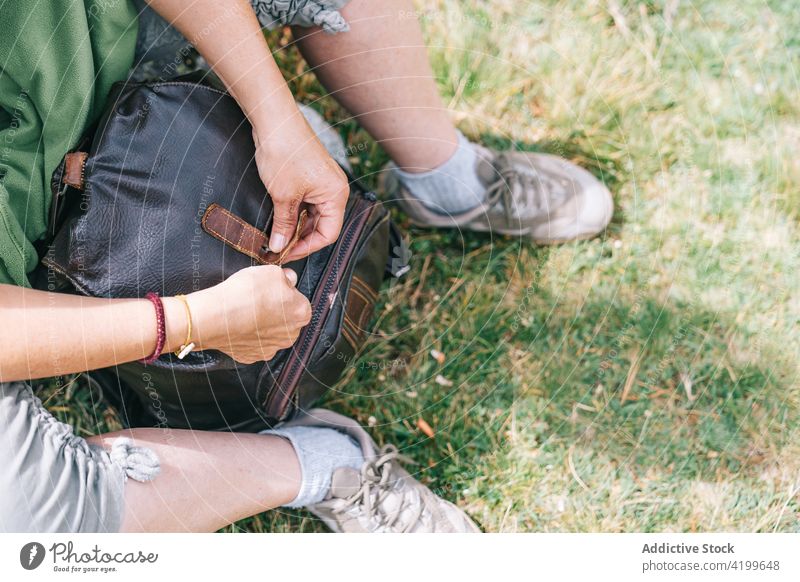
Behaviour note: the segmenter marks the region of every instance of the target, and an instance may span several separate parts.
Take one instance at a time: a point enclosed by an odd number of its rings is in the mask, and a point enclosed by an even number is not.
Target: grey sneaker
[[[339,533],[419,533],[423,532],[480,533],[478,526],[461,510],[453,504],[439,497],[411,476],[400,464],[401,460],[407,462],[394,445],[386,445],[379,449],[371,437],[355,420],[325,409],[312,409],[299,418],[287,422],[284,426],[312,426],[332,428],[347,434],[361,446],[365,461],[360,471],[348,468],[337,469],[332,476],[331,489],[325,500],[307,508],[333,531]]]
[[[394,171],[383,171],[381,177],[385,191],[390,198],[396,200],[415,225],[426,227],[456,227],[469,230],[530,237],[538,244],[555,244],[594,237],[603,231],[611,220],[613,212],[613,199],[608,189],[585,169],[553,155],[522,152],[495,152],[476,144],[479,156],[478,175],[486,187],[485,203],[461,214],[440,214],[429,209],[406,189]]]

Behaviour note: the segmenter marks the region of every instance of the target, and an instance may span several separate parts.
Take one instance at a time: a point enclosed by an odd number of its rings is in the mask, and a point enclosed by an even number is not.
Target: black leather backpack
[[[36,286],[100,297],[142,297],[151,290],[163,296],[189,293],[221,282],[236,271],[255,264],[280,263],[281,258],[269,252],[266,243],[270,231],[272,204],[255,166],[251,127],[231,95],[205,84],[177,80],[157,83],[119,84],[110,94],[107,110],[90,138],[66,157],[53,176],[52,238]],[[284,265],[298,272],[297,289],[310,300],[314,314],[293,347],[279,352],[271,361],[244,365],[217,351],[191,352],[183,361],[168,353],[152,364],[128,363],[90,374],[117,407],[127,426],[163,426],[212,430],[256,431],[276,424],[307,407],[336,382],[370,333],[369,323],[384,277],[400,266],[390,253],[402,241],[388,214],[372,194],[353,181],[339,241],[307,258]]]

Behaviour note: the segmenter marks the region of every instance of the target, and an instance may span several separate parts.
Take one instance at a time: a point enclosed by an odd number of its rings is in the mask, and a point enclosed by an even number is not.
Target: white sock
[[[361,449],[351,438],[335,429],[303,426],[295,426],[264,431],[259,434],[270,434],[283,437],[290,441],[297,455],[301,468],[301,487],[296,498],[284,506],[291,508],[305,507],[323,501],[329,490],[333,471],[346,466],[359,471],[364,462],[364,458]]]
[[[432,170],[420,173],[409,173],[393,165],[391,170],[410,193],[421,201],[427,207],[434,212],[445,215],[461,213],[474,208],[484,201],[486,188],[479,178],[477,171],[477,153],[473,145],[458,131],[459,144],[455,153],[443,164]]]

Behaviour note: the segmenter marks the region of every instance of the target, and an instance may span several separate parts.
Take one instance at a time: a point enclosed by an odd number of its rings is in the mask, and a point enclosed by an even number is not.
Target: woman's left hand
[[[147,0],[148,4],[192,42],[224,83],[252,124],[256,148],[256,161],[260,176],[273,200],[275,218],[270,240],[270,249],[276,252],[282,251],[294,235],[301,204],[306,203],[315,228],[302,238],[287,256],[289,260],[300,258],[334,242],[340,231],[348,193],[348,182],[343,172],[330,157],[300,112],[286,83],[273,58],[249,0],[193,0],[188,10],[186,0]],[[209,32],[209,22],[215,23]]]
[[[253,133],[256,149],[256,162],[260,176],[266,187],[274,204],[273,223],[269,246],[273,252],[281,252],[294,235],[301,206],[306,205],[313,228],[302,237],[287,256],[287,260],[302,258],[336,241],[341,228],[349,191],[347,176],[330,156],[298,110],[296,119],[282,123],[280,127],[264,132],[255,127]]]

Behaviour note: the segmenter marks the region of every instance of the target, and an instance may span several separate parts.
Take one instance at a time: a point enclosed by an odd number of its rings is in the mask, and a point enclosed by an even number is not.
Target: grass
[[[437,0],[419,7],[438,83],[462,131],[490,145],[555,152],[583,164],[605,180],[614,191],[618,210],[606,237],[547,249],[511,239],[410,229],[412,273],[384,292],[377,337],[326,404],[371,425],[378,442],[395,442],[418,462],[418,478],[468,511],[488,531],[800,531],[799,305],[800,113],[797,68],[800,63],[800,15],[791,1],[683,2],[672,1],[538,2]],[[349,144],[371,144],[353,149],[357,172],[369,178],[387,158],[321,89],[293,49],[285,48],[277,55],[300,100],[311,102],[340,127]],[[117,427],[113,411],[79,382],[66,389],[42,387],[51,409],[86,435]],[[230,526],[231,531],[322,531],[307,513],[275,511]],[[436,430],[432,439],[416,427],[419,418]],[[270,37],[274,47],[287,40],[279,31]],[[434,348],[447,356],[441,365],[429,353]]]

